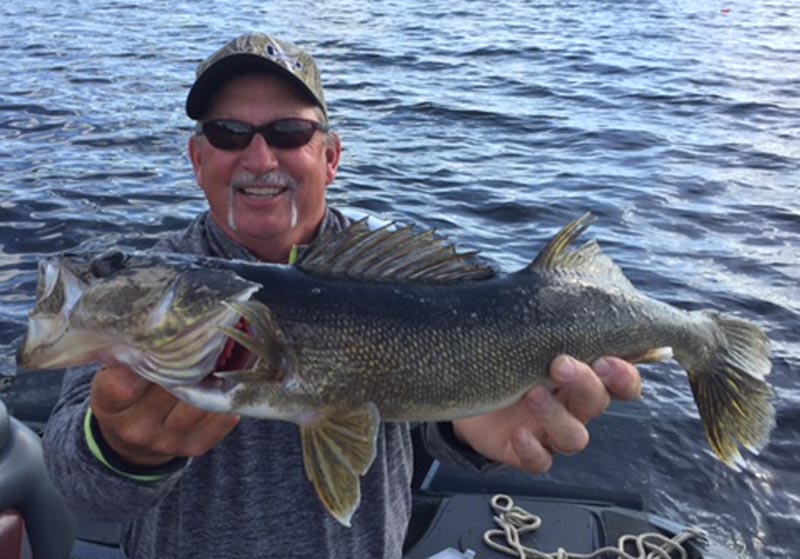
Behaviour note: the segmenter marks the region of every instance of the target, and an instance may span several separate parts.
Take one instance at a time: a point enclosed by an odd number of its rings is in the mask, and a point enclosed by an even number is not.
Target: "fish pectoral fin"
[[[324,506],[342,524],[349,527],[351,518],[360,503],[360,476],[366,473],[373,461],[376,453],[376,440],[381,418],[376,406],[371,403],[351,411],[337,411],[326,415],[320,420],[313,423],[301,425],[301,433],[304,463],[307,474]]]

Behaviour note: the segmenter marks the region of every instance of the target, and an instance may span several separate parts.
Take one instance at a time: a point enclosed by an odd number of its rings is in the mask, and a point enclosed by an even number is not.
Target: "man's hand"
[[[485,415],[453,421],[455,435],[485,457],[533,473],[543,473],[550,469],[554,454],[572,454],[582,451],[589,443],[589,435],[584,424],[604,413],[612,397],[622,400],[637,399],[641,392],[641,379],[635,367],[621,359],[610,357],[598,359],[591,367],[570,357],[561,355],[551,363],[550,372],[555,388],[551,390],[541,386],[530,390],[517,404]]]
[[[133,464],[151,466],[164,464],[177,457],[195,457],[204,454],[230,433],[240,420],[238,416],[206,412],[193,407],[179,400],[158,385],[149,382],[124,367],[106,367],[97,372],[92,383],[90,405],[104,439],[121,457]]]

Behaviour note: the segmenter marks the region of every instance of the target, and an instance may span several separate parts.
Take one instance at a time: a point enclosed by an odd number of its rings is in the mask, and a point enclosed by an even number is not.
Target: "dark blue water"
[[[34,292],[36,260],[44,254],[75,248],[147,248],[162,231],[180,227],[205,205],[192,177],[185,147],[191,127],[182,107],[197,62],[234,34],[258,28],[301,43],[318,55],[334,123],[345,144],[342,169],[329,195],[334,203],[365,209],[383,217],[434,226],[463,247],[478,248],[503,271],[528,263],[556,227],[589,209],[600,217],[591,232],[638,286],[655,297],[686,308],[716,307],[757,322],[772,338],[778,424],[769,447],[740,474],[724,469],[709,453],[683,372],[671,365],[646,369],[645,401],[656,417],[652,507],[659,514],[697,524],[747,557],[793,557],[800,549],[800,391],[797,380],[800,358],[800,14],[791,0],[710,2],[666,1],[479,1],[439,8],[418,0],[387,2],[314,1],[205,3],[168,1],[142,6],[132,2],[26,0],[0,9],[0,372],[14,375],[13,351],[21,337]]]

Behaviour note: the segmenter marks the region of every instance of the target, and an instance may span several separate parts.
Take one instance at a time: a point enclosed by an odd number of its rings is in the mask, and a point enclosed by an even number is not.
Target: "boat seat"
[[[24,520],[19,512],[13,509],[8,509],[0,512],[0,557],[7,559],[32,559],[31,552],[26,534]]]
[[[75,539],[76,521],[47,475],[39,436],[21,422],[9,416],[4,403],[0,399],[0,511],[4,511],[0,517],[0,557],[15,559],[26,556],[33,559],[67,559]]]

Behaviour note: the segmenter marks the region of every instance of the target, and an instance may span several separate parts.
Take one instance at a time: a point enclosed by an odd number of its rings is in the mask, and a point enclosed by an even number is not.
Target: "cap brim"
[[[218,61],[205,70],[197,79],[189,91],[186,102],[186,113],[192,120],[198,120],[203,117],[213,96],[220,87],[231,78],[235,76],[253,72],[261,72],[277,74],[288,79],[316,105],[321,106],[319,102],[301,79],[285,68],[261,56],[247,53],[240,53],[227,56]]]

